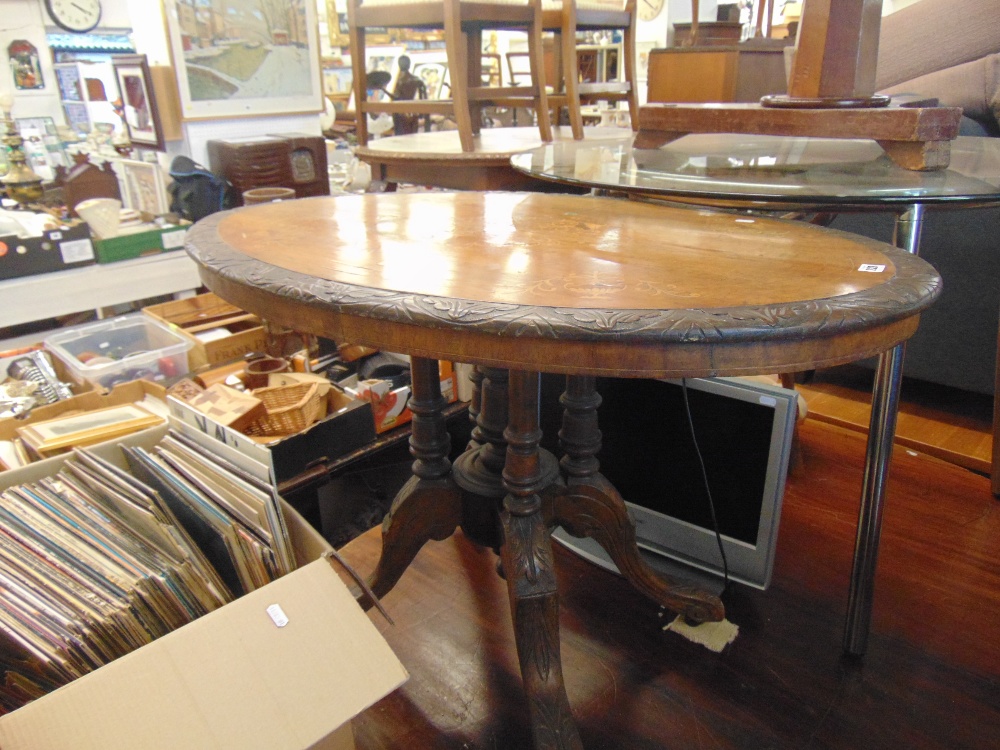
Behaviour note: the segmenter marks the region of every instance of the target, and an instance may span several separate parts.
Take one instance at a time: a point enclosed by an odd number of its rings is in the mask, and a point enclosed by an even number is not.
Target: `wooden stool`
[[[541,140],[552,141],[542,61],[540,0],[351,0],[348,4],[348,20],[357,116],[356,130],[359,144],[363,146],[368,143],[367,114],[387,113],[395,115],[438,114],[455,117],[463,152],[475,152],[475,137],[480,129],[482,107],[488,105],[515,106],[531,106],[536,110]],[[372,102],[367,99],[366,76],[365,29],[373,27],[443,29],[451,81],[452,100],[425,100]],[[484,29],[522,29],[527,31],[532,75],[531,85],[526,87],[491,87],[482,85],[481,68],[482,33]]]
[[[574,140],[583,139],[583,119],[581,113],[581,101],[626,101],[633,130],[638,130],[639,115],[635,73],[636,55],[635,37],[636,17],[636,0],[542,0],[542,26],[545,31],[555,31],[558,40],[556,45],[557,69],[562,82],[556,81],[558,94],[549,97],[549,103],[557,109],[567,107]],[[623,46],[622,53],[625,75],[625,81],[580,82],[576,42],[577,31],[597,31],[606,29],[623,31]]]

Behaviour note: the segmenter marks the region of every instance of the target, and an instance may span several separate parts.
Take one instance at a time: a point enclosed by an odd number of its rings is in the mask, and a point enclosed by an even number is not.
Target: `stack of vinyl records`
[[[0,714],[14,709],[294,569],[294,560],[278,498],[271,487],[215,455],[207,454],[182,434],[171,432],[155,448],[123,447],[131,473],[85,449],[75,450],[56,475],[5,490],[0,497],[0,585],[5,591],[0,603]]]

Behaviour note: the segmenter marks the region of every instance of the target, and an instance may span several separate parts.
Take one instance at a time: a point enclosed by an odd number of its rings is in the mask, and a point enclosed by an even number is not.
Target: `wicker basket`
[[[252,393],[263,402],[267,410],[266,416],[260,418],[245,429],[245,433],[252,436],[270,436],[289,435],[302,431],[326,415],[328,390],[317,383],[299,383],[295,384],[255,389]]]

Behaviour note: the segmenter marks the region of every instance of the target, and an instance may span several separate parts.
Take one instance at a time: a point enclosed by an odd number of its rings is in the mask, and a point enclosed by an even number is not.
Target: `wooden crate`
[[[217,365],[234,359],[251,352],[266,351],[266,334],[259,318],[229,303],[212,293],[207,293],[188,298],[150,306],[143,309],[144,313],[157,320],[169,324],[194,343],[194,348],[189,351],[189,364],[191,371],[206,365]],[[216,328],[225,330],[229,334],[213,340],[203,340],[196,335]]]

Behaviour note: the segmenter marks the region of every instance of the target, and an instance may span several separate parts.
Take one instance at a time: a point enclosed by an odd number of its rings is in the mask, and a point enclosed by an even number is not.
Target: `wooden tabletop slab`
[[[188,246],[208,286],[254,313],[335,338],[405,351],[504,366],[527,366],[558,371],[609,373],[619,368],[644,374],[731,374],[799,363],[844,361],[873,354],[912,335],[919,313],[937,296],[940,280],[928,264],[893,247],[867,239],[799,223],[593,197],[524,193],[405,193],[322,198],[266,204],[213,215],[188,232]]]

